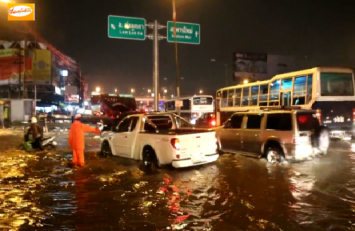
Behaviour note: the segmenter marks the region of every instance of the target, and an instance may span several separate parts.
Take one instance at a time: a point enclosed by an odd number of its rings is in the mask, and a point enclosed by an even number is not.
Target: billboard
[[[267,59],[268,55],[266,54],[254,53],[240,53],[236,52],[233,54],[234,70],[234,79],[236,79],[240,77],[251,76],[258,74],[267,74]]]
[[[0,85],[15,84],[19,84],[20,77],[18,73],[21,73],[21,83],[24,79],[24,65],[26,65],[26,82],[31,82],[35,81],[38,83],[47,84],[51,84],[51,52],[48,50],[28,50],[26,53],[26,59],[23,57],[19,57],[20,50],[11,48],[12,49],[6,49],[0,50]],[[21,49],[21,55],[24,56],[24,51]]]
[[[51,84],[51,52],[48,50],[41,50],[38,49],[34,50],[30,50],[29,55],[32,61],[32,71],[30,75],[29,81],[35,81],[38,83],[42,83]]]

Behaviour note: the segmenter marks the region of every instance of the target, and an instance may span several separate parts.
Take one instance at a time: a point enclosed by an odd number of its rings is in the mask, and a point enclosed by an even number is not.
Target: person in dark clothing
[[[36,117],[32,117],[31,119],[31,123],[30,127],[27,132],[25,136],[25,140],[26,142],[30,140],[31,142],[32,140],[32,146],[34,149],[38,149],[43,150],[42,143],[41,141],[43,136],[43,129],[40,128],[37,124],[37,119]]]

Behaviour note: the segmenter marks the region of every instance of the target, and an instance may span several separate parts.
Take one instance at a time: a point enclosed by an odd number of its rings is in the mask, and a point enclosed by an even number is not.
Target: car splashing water
[[[145,170],[138,162],[116,157],[100,158],[94,153],[86,154],[86,167],[75,171],[70,167],[71,155],[57,152],[31,154],[15,150],[8,150],[1,153],[0,166],[0,229],[72,230],[76,229],[95,230],[184,230],[330,230],[355,229],[355,154],[351,151],[333,151],[329,155],[304,162],[285,165],[271,165],[265,161],[228,154],[222,155],[216,163],[187,169],[177,169],[167,168],[151,171]]]

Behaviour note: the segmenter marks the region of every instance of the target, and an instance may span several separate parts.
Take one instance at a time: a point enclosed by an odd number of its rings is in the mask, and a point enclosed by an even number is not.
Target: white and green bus
[[[218,90],[216,96],[216,114],[217,126],[222,125],[234,112],[244,110],[257,110],[261,107],[274,106],[299,106],[304,109],[312,109],[317,110],[317,116],[321,123],[329,128],[333,137],[347,137],[354,134],[355,116],[355,97],[353,71],[351,69],[343,68],[317,67],[316,68],[281,74],[275,76],[269,80],[260,81],[223,88]]]
[[[182,101],[182,106],[180,109],[180,113],[181,117],[182,117],[189,121],[193,124],[195,124],[196,119],[198,119],[201,115],[205,113],[214,112],[214,100],[212,95],[193,95],[195,96],[182,97],[181,96],[180,101]],[[177,112],[177,109],[175,107],[175,103],[176,99],[167,99],[169,100],[165,100],[165,110],[169,112]]]

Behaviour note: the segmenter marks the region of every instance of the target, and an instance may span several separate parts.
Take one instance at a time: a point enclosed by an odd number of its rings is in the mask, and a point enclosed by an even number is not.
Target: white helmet
[[[31,123],[37,123],[37,118],[36,117],[32,117],[31,119]]]

